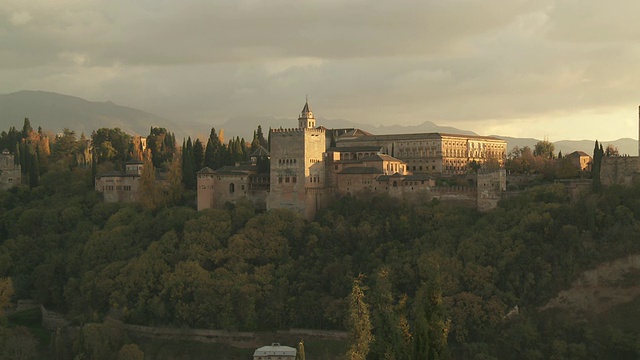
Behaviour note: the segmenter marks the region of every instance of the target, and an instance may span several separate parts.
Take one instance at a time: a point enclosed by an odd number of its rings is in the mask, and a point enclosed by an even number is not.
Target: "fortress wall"
[[[488,172],[479,172],[477,175],[477,207],[480,212],[488,211],[497,207],[498,203],[501,198],[503,191],[506,191],[506,172],[503,168],[499,170]]]
[[[623,156],[625,157],[604,157],[602,160],[601,170],[600,175],[602,184],[606,186],[615,185],[623,185],[627,186],[632,184],[634,180],[640,176],[640,157],[635,156],[631,157]]]
[[[216,176],[214,188],[215,197],[214,198],[214,207],[222,207],[226,202],[234,202],[243,197],[249,197],[249,174],[237,175],[229,175],[221,174]]]

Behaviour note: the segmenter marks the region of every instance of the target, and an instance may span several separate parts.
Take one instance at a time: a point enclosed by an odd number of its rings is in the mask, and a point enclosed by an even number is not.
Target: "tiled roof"
[[[339,174],[381,174],[384,172],[383,171],[377,168],[371,167],[350,167],[342,170]]]
[[[208,167],[205,167],[196,173],[199,174],[212,174],[216,172],[212,169]]]
[[[250,154],[250,157],[261,157],[270,156],[270,155],[269,151],[262,146],[259,146],[254,152]]]
[[[393,161],[402,162],[401,160],[385,154],[378,154],[370,156],[361,159],[359,160],[363,162],[376,161]]]
[[[495,137],[488,136],[470,135],[457,134],[441,133],[423,133],[401,134],[377,135],[373,135],[360,137],[355,139],[341,139],[340,142],[361,141],[372,140],[370,141],[381,140],[409,140],[432,139],[441,139],[444,137],[450,137],[465,138],[483,140],[501,141],[506,143],[506,141],[502,139]]]
[[[382,150],[382,146],[354,146],[352,147],[347,146],[343,147],[332,147],[328,149],[328,151],[337,152],[370,152],[374,151],[379,152]]]

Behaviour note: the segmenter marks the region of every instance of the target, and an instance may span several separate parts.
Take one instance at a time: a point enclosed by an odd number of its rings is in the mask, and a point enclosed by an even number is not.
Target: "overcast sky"
[[[484,134],[560,139],[613,139],[638,136],[638,108],[640,97],[640,0],[298,0],[294,1],[264,0],[1,0],[0,5],[0,93],[24,90],[45,90],[139,108],[176,121],[219,124],[233,117],[254,116],[296,118],[308,94],[315,116],[373,124],[417,124],[427,120]]]

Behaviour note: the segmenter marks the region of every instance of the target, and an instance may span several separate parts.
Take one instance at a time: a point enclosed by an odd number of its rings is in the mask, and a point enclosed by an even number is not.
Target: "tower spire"
[[[299,128],[315,128],[315,118],[312,112],[308,103],[308,96],[306,96],[305,99],[305,104],[303,108],[299,118],[298,117],[299,123]]]

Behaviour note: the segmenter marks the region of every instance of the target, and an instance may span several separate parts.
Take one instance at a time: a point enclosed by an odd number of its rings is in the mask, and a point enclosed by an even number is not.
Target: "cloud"
[[[25,11],[19,11],[11,14],[9,20],[13,26],[19,26],[27,24],[32,18],[29,12]]]
[[[372,123],[419,123],[428,120],[448,125],[490,124],[512,131],[533,120],[552,125],[552,118],[568,119],[565,133],[575,124],[573,114],[584,114],[585,123],[592,114],[604,111],[620,114],[624,108],[635,108],[640,95],[640,45],[636,40],[640,25],[634,18],[640,5],[623,0],[602,1],[590,0],[403,0],[311,0],[307,1],[263,0],[174,1],[164,0],[125,1],[77,0],[1,1],[0,7],[0,35],[4,44],[0,49],[0,91],[9,92],[26,88],[49,90],[100,100],[110,100],[177,120],[220,123],[231,117],[245,116],[295,117],[307,93],[318,116],[344,119]],[[598,127],[594,116],[589,128]]]

